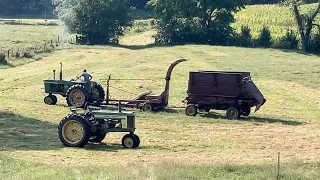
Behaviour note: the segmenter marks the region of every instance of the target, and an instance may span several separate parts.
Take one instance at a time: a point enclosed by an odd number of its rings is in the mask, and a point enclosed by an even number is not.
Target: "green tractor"
[[[68,106],[79,107],[79,108],[83,107],[88,102],[96,106],[100,105],[103,101],[105,96],[105,92],[103,88],[99,83],[92,81],[77,81],[73,79],[69,81],[65,80],[62,80],[62,63],[60,63],[60,75],[59,79],[55,79],[55,70],[53,70],[53,79],[45,79],[44,81],[45,93],[49,93],[44,99],[44,103],[50,105],[55,105],[57,102],[57,97],[53,94],[58,94],[66,98]]]
[[[76,108],[71,108],[72,113],[63,118],[59,124],[58,129],[58,133],[60,141],[67,147],[81,147],[85,146],[88,142],[99,143],[104,139],[107,133],[114,132],[128,132],[128,134],[124,135],[122,139],[122,143],[123,147],[128,148],[135,148],[139,147],[140,143],[140,138],[134,133],[135,129],[135,113],[133,112],[121,111],[121,102],[119,102],[119,111],[113,111],[101,109],[92,109],[85,106],[85,111],[81,113],[78,113]]]

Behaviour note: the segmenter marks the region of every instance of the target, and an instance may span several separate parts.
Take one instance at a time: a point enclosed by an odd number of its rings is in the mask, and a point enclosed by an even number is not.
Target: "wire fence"
[[[0,49],[0,64],[8,64],[8,61],[24,58],[34,58],[36,55],[44,53],[48,53],[52,52],[58,48],[63,44],[75,44],[77,40],[73,37],[69,38],[62,38],[58,36],[54,39],[52,39],[45,41],[41,44],[36,44],[25,47],[21,47],[4,49]]]

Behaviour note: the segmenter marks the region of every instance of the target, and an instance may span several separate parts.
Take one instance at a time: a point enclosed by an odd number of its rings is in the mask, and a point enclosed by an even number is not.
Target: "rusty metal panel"
[[[190,72],[189,75],[189,81],[188,94],[191,95],[202,94],[212,96],[236,97],[242,93],[242,79],[251,73],[246,72],[242,73],[238,72],[229,72],[207,71],[202,71],[200,72]]]

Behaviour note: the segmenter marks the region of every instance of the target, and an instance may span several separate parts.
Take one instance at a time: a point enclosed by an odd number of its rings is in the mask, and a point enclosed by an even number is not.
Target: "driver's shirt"
[[[84,72],[80,75],[83,76],[83,81],[90,81],[90,76],[92,75],[88,74],[90,73]]]

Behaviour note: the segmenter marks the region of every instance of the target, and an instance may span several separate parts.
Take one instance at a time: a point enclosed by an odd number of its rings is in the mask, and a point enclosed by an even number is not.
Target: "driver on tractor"
[[[87,73],[86,69],[84,69],[82,74],[81,74],[75,79],[77,80],[82,77],[83,77],[83,81],[85,81],[86,82],[91,80],[92,78],[92,76],[88,73]]]

